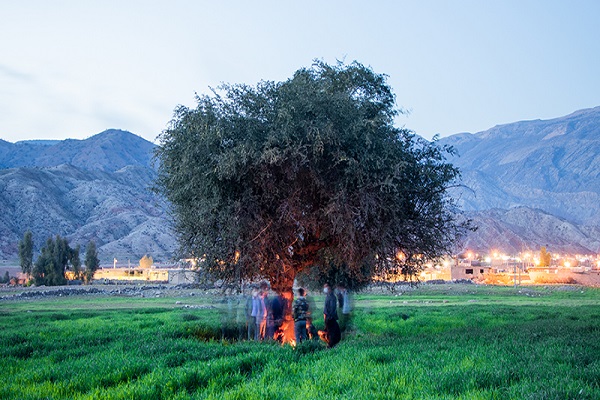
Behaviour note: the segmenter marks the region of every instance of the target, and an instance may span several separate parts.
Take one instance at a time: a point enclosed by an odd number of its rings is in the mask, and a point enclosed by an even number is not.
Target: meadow
[[[337,347],[328,350],[320,341],[306,342],[296,347],[267,342],[221,339],[221,315],[214,297],[201,295],[180,297],[164,292],[161,297],[75,296],[0,301],[0,399],[600,399],[600,289],[571,286],[549,286],[520,288],[447,284],[418,287],[398,294],[360,294],[355,297],[355,309],[350,327]]]

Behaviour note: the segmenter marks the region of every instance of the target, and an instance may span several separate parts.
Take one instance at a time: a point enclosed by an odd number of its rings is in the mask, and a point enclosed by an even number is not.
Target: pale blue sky
[[[128,0],[66,1],[0,0],[0,139],[9,140],[85,138],[108,128],[123,128],[152,141],[166,127],[177,104],[194,106],[194,92],[205,93],[222,82],[254,84],[260,80],[284,80],[316,58],[332,63],[339,59],[360,62],[390,76],[388,82],[396,92],[398,106],[411,111],[410,115],[399,117],[397,123],[425,137],[484,130],[498,124],[528,119],[548,119],[600,104],[600,0],[436,1],[132,1]]]

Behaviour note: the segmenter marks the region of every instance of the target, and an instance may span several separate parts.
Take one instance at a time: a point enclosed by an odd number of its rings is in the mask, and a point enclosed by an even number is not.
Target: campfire
[[[289,344],[292,346],[296,345],[295,337],[294,322],[291,315],[286,315],[282,324],[278,330],[274,333],[274,339],[278,341],[283,344]]]
[[[285,292],[281,294],[286,300],[285,304],[284,316],[283,321],[280,327],[275,331],[273,339],[279,341],[282,345],[286,344],[290,344],[292,346],[296,346],[295,336],[294,321],[292,317],[292,310],[293,296],[292,292]]]

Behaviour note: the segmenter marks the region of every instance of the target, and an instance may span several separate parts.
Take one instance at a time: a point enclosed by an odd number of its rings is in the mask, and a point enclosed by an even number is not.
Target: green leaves
[[[445,150],[417,137],[410,131],[393,127],[393,118],[398,112],[392,91],[385,77],[358,63],[330,65],[317,61],[309,68],[302,68],[285,82],[261,82],[254,87],[246,85],[223,85],[211,96],[197,97],[197,109],[177,108],[169,129],[162,133],[156,155],[160,162],[156,188],[171,202],[182,255],[206,259],[205,267],[227,280],[264,277],[291,287],[294,276],[303,269],[324,264],[324,252],[339,265],[346,265],[349,271],[362,271],[365,263],[379,263],[382,269],[398,250],[431,258],[447,252],[465,227],[455,221],[453,200],[447,197],[446,189],[458,179],[458,170],[445,162]]]

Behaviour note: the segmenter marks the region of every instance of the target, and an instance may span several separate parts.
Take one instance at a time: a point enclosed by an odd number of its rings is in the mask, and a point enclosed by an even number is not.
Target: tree
[[[19,253],[20,265],[23,273],[24,273],[28,276],[32,275],[33,263],[33,246],[32,231],[26,231],[23,238],[19,243]]]
[[[551,254],[547,252],[546,246],[541,246],[540,251],[540,264],[538,264],[542,267],[546,267],[550,266],[551,262]]]
[[[99,261],[95,243],[94,241],[91,241],[86,248],[84,278],[85,282],[89,284],[92,280],[95,273],[99,267]]]
[[[63,285],[66,283],[65,273],[68,267],[69,260],[73,250],[69,247],[67,239],[57,235],[55,240],[51,237],[47,239],[46,244],[42,249],[34,265],[32,274],[36,285],[50,285],[48,286]]]
[[[83,271],[81,270],[80,249],[80,245],[78,245],[73,249],[71,249],[69,256],[69,262],[71,265],[72,270],[74,278],[75,279],[81,279],[83,274]]]
[[[178,107],[168,128],[159,137],[160,145],[157,149],[158,175],[155,189],[170,201],[182,256],[204,260],[204,268],[226,280],[267,278],[277,292],[290,292],[295,276],[302,271],[325,271],[332,265],[342,269],[349,280],[398,267],[396,255],[401,250],[410,260],[419,257],[431,259],[450,252],[455,241],[469,226],[461,220],[447,190],[458,182],[459,171],[444,159],[454,149],[420,139],[411,131],[394,127],[393,119],[399,112],[395,107],[395,99],[385,77],[358,63],[330,65],[316,61],[312,67],[298,70],[293,77],[283,82],[262,82],[254,87],[246,85],[224,85],[211,96],[197,96],[197,108]]]

